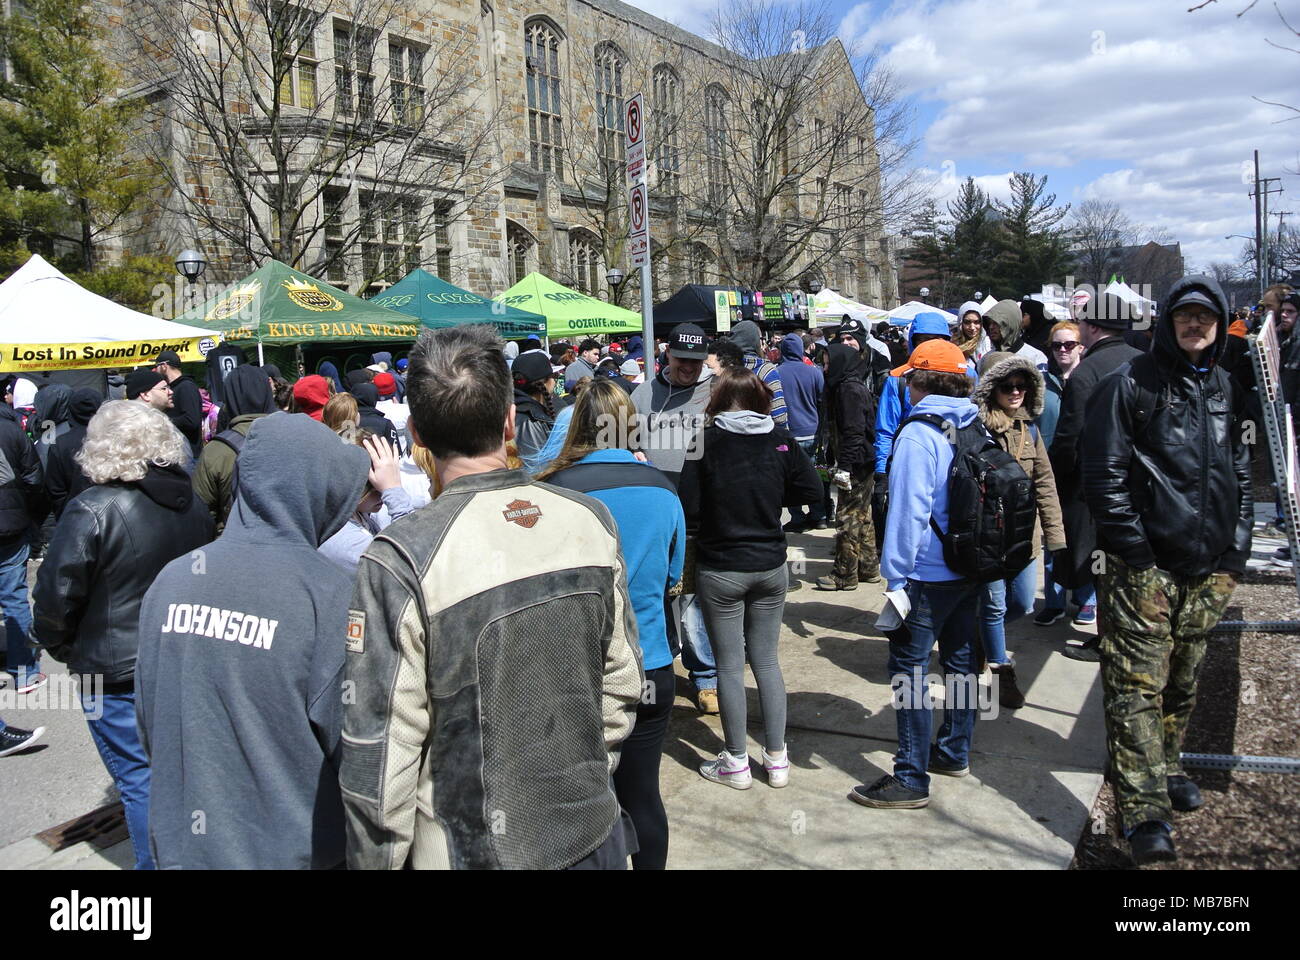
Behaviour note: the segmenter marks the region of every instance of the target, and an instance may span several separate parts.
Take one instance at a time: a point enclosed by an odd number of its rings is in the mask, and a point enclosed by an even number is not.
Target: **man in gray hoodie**
[[[278,412],[254,421],[239,457],[239,484],[225,529],[218,541],[168,564],[142,601],[136,681],[138,726],[153,771],[149,834],[159,869],[317,869],[338,867],[345,859],[344,813],[338,782],[350,578],[316,550],[348,520],[363,492],[371,462],[367,454],[309,417]]]
[[[632,392],[632,400],[637,412],[641,435],[641,448],[651,463],[666,475],[676,488],[680,480],[687,454],[706,419],[704,412],[709,400],[713,384],[712,374],[704,365],[708,350],[704,331],[695,324],[683,323],[674,328],[669,340],[667,365],[653,377],[649,377]],[[681,630],[669,599],[665,612],[670,647],[681,652],[683,662],[697,691],[699,707],[703,713],[718,714],[716,663],[701,611],[691,585],[688,568],[687,582],[690,593],[683,592],[680,604]],[[687,567],[693,566],[694,544],[688,542]]]

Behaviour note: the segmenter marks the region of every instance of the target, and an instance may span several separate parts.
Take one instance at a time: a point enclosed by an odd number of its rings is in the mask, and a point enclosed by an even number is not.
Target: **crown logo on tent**
[[[214,305],[205,317],[205,321],[223,321],[237,315],[253,302],[261,286],[260,281],[255,281],[236,288],[229,294]]]
[[[335,297],[327,292],[321,291],[317,285],[303,281],[285,280],[283,284],[291,301],[297,305],[306,309],[318,312],[338,311],[343,309],[343,303]]]

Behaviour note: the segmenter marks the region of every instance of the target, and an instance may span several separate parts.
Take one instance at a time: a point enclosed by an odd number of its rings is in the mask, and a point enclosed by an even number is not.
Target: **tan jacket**
[[[980,380],[973,397],[980,418],[1004,450],[1012,455],[1033,482],[1038,511],[1033,542],[1035,559],[1044,538],[1049,552],[1066,547],[1065,530],[1052,467],[1040,432],[1030,426],[1044,408],[1045,380],[1033,363],[1023,357],[997,352],[985,358],[987,365],[982,364]],[[1021,375],[1029,385],[1024,402],[1014,415],[1009,415],[997,405],[994,394],[997,385],[1013,374]]]

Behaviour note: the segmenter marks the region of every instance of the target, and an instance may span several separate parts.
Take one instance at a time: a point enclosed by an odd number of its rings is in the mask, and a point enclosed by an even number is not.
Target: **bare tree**
[[[416,31],[411,4],[387,0],[347,0],[327,7],[266,0],[139,0],[125,28],[140,92],[151,103],[153,154],[167,160],[171,213],[192,223],[232,269],[274,258],[317,276],[360,278],[360,291],[376,280],[395,280],[492,186],[494,116],[486,89],[479,81],[481,48],[475,22],[439,22],[428,10],[427,29]]]
[[[1104,283],[1107,277],[1122,268],[1123,247],[1137,243],[1139,231],[1115,201],[1090,199],[1084,201],[1076,207],[1068,228],[1078,268],[1082,275],[1078,280],[1094,284]]]
[[[691,215],[707,219],[718,235],[720,271],[731,281],[757,290],[784,285],[803,277],[834,276],[837,264],[882,262],[885,236],[900,229],[923,197],[917,176],[905,168],[916,143],[909,137],[908,104],[899,97],[892,77],[876,55],[845,48],[836,35],[837,22],[824,3],[771,4],[762,0],[736,0],[720,7],[713,21],[712,39],[729,57],[711,66],[703,91],[704,135],[694,158],[697,185]]]

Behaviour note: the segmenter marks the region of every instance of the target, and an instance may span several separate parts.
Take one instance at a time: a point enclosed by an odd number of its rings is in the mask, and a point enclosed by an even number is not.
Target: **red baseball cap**
[[[380,396],[390,396],[396,394],[396,382],[391,374],[386,372],[382,372],[376,374],[373,382]]]

